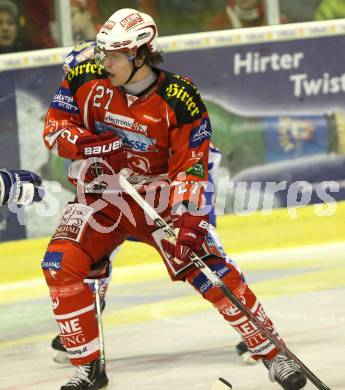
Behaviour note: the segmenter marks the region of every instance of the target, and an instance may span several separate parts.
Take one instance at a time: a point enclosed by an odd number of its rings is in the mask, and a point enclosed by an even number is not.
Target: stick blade
[[[232,389],[232,385],[227,381],[223,378],[220,377],[214,384],[211,390],[228,390]]]

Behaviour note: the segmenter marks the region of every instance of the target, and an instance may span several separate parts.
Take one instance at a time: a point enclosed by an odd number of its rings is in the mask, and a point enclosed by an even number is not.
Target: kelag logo
[[[75,103],[75,102],[70,90],[66,88],[60,87],[58,91],[55,95],[50,106],[50,107],[63,111],[71,113],[77,113],[79,110]]]
[[[192,148],[200,146],[204,141],[210,139],[211,135],[211,127],[209,118],[208,117],[203,119],[202,123],[197,127],[193,129],[192,130],[189,142],[189,147]]]

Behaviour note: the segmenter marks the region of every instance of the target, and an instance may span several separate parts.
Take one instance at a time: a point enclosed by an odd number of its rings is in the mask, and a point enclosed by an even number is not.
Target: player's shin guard
[[[47,284],[50,290],[50,295],[52,299],[54,315],[59,327],[60,339],[67,351],[72,365],[84,365],[99,358],[100,354],[99,347],[98,328],[97,324],[94,297],[92,292],[88,285],[83,282],[84,278],[88,275],[92,261],[90,257],[82,250],[77,246],[68,242],[58,242],[50,244],[42,262],[42,267]]]
[[[56,335],[51,342],[51,347],[54,351],[53,362],[60,364],[69,364],[70,362],[67,351],[60,339],[60,335]],[[109,283],[110,277],[99,279],[100,288],[99,289],[101,312],[104,310],[106,303],[105,299],[106,293]],[[88,284],[92,291],[94,295],[95,300],[95,279],[84,279],[84,282]]]
[[[204,298],[211,302],[231,325],[235,329],[239,332],[246,344],[254,359],[261,359],[259,358],[272,359],[279,351],[272,342],[259,332],[258,328],[241,312],[233,305],[229,298],[225,297],[221,290],[213,286],[199,270],[196,270],[186,278],[194,287],[198,291],[202,294]],[[277,335],[272,322],[267,316],[262,306],[248,286],[243,280],[239,271],[233,264],[225,261],[225,259],[214,259],[208,262],[210,267],[221,279],[228,288],[232,290],[245,306],[253,312],[255,316],[263,322],[267,328]]]
[[[75,284],[71,285],[55,286],[50,287],[55,317],[59,327],[60,339],[67,352],[71,362],[74,365],[83,365],[100,357],[99,347],[98,332],[95,309],[94,300],[93,295],[89,287],[82,282],[79,282],[79,287]],[[81,290],[76,293],[73,293],[77,290]]]

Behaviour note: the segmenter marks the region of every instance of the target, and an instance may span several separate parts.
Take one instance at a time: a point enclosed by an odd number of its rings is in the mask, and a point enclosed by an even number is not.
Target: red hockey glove
[[[164,239],[162,242],[163,248],[168,252],[170,256],[184,262],[188,261],[192,251],[197,252],[200,250],[208,231],[209,224],[206,216],[192,216],[189,212],[185,212],[173,221],[173,227],[179,229],[176,244],[174,245]]]
[[[80,138],[77,142],[77,146],[85,159],[96,157],[103,160],[105,163],[98,161],[89,168],[88,171],[94,178],[101,174],[108,174],[119,173],[124,168],[128,167],[126,152],[122,146],[122,140],[109,131],[98,135],[93,135]],[[112,170],[108,167],[112,167]]]

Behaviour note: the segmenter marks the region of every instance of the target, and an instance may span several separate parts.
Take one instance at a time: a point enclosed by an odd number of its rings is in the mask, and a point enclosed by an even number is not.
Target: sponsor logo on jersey
[[[70,90],[66,88],[60,87],[56,94],[55,95],[50,106],[50,107],[63,111],[71,113],[75,113],[79,112],[79,110],[75,103],[75,102]]]
[[[59,324],[60,333],[64,335],[64,334],[68,334],[72,333],[73,334],[79,332],[77,333],[81,333],[82,331],[82,329],[80,325],[80,321],[79,318],[74,318],[74,319],[62,321],[59,321],[58,326]]]
[[[58,297],[51,297],[52,303],[52,307],[54,311],[58,306],[59,306],[60,302]]]
[[[138,24],[143,22],[144,21],[140,14],[136,12],[129,15],[126,18],[122,19],[120,23],[121,25],[126,31]]]
[[[150,173],[150,163],[148,159],[143,156],[139,156],[135,155],[130,152],[127,152],[128,162],[130,168],[135,172],[141,174],[139,175],[144,175]]]
[[[192,148],[200,146],[204,141],[210,139],[211,135],[211,126],[209,118],[204,118],[201,124],[198,126],[192,129],[191,135],[189,141],[189,147]]]
[[[196,116],[201,113],[200,109],[195,101],[195,95],[192,96],[186,91],[184,86],[181,87],[181,86],[175,83],[172,83],[167,86],[166,91],[166,95],[169,97],[174,97],[184,103],[187,108],[187,109],[192,117]]]
[[[64,210],[58,226],[55,232],[52,237],[52,240],[59,239],[66,239],[78,242],[80,241],[87,227],[88,222],[92,215],[93,209],[90,207],[79,203],[75,203],[66,206]]]
[[[191,167],[186,170],[186,173],[195,176],[202,178],[204,178],[205,175],[203,163],[202,162],[198,162]]]
[[[129,129],[140,132],[146,135],[147,133],[147,125],[143,125],[141,124],[137,121],[135,119],[120,115],[116,114],[113,114],[109,112],[106,112],[104,121],[108,123],[111,123],[117,126],[124,128]]]
[[[196,288],[203,294],[206,292],[213,286],[211,282],[202,274],[201,273],[193,282],[193,286]],[[223,264],[215,264],[210,266],[211,269],[215,275],[219,278],[225,277],[224,276],[228,273],[232,271],[228,268],[228,267]]]
[[[61,270],[61,265],[63,254],[62,252],[46,252],[42,261],[42,269],[45,270],[53,270],[57,271]]]
[[[102,70],[104,69],[96,64],[94,64],[89,62],[85,64],[81,64],[77,65],[73,68],[71,70],[67,75],[67,79],[70,81],[76,77],[83,74],[96,74],[100,76],[102,75]]]
[[[144,113],[143,118],[144,118],[155,123],[158,123],[162,121],[162,118],[155,118],[149,115],[145,114]]]
[[[71,355],[82,355],[86,354],[86,353],[88,350],[86,346],[83,346],[85,347],[81,347],[76,349],[71,350],[71,349],[68,350],[68,354]]]
[[[143,134],[137,133],[130,131],[114,127],[106,124],[102,122],[96,122],[95,124],[97,132],[113,131],[115,135],[119,137],[122,141],[124,148],[137,152],[151,152],[156,150],[156,139],[150,138]]]
[[[196,160],[198,161],[202,159],[203,157],[203,152],[197,152],[193,150],[192,152],[192,156],[191,158],[192,160]]]
[[[221,243],[216,241],[214,235],[212,234],[208,234],[206,237],[206,239],[207,251],[217,257],[226,257],[226,255],[222,247]]]
[[[136,100],[138,100],[138,97],[134,95],[128,94],[126,94],[127,104],[129,108]]]

